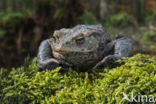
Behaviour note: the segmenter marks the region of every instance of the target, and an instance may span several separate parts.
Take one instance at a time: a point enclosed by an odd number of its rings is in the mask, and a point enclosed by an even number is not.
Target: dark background
[[[57,29],[66,28],[72,27],[78,24],[102,24],[113,37],[118,33],[122,33],[126,36],[131,37],[135,42],[135,46],[134,53],[140,52],[141,53],[148,54],[152,57],[156,57],[156,0],[0,0],[0,68],[5,67],[9,69],[12,67],[16,67],[20,66],[24,64],[25,60],[31,59],[35,57],[37,53],[38,47],[41,41],[48,38],[53,35],[53,31]]]

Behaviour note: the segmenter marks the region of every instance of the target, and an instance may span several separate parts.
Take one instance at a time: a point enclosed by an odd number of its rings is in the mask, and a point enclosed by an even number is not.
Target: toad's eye
[[[81,36],[82,37],[77,37],[76,40],[77,45],[80,45],[84,43],[85,42],[85,38]]]

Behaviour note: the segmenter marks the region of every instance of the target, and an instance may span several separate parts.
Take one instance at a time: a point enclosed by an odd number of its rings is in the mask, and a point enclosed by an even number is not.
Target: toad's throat
[[[103,58],[103,54],[102,50],[100,53],[100,51],[88,52],[89,53],[85,52],[81,53],[83,52],[73,52],[69,53],[71,52],[65,53],[60,53],[59,51],[59,53],[55,51],[53,53],[54,57],[60,60],[64,60],[71,64],[75,66],[80,66],[87,65],[85,64],[91,65],[96,63]]]

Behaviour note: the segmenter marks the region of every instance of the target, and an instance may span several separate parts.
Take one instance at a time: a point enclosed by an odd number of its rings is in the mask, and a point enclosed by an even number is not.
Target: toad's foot
[[[67,68],[63,68],[66,67],[70,67],[71,65],[69,63],[61,61],[60,64],[53,64],[49,66],[46,67],[46,69],[51,70],[55,69],[61,66],[65,66],[64,67],[61,67],[59,71],[59,72],[63,73],[61,72],[65,72],[69,70]],[[40,72],[44,70],[46,70],[40,67],[38,68],[38,72]]]
[[[94,66],[92,69],[97,69],[97,68],[106,64],[110,64],[108,65],[112,64],[118,60],[122,59],[121,58],[120,56],[116,55],[110,55],[106,57]]]

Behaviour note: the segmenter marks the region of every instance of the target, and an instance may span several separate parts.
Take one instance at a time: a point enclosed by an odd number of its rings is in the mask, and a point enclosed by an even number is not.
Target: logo
[[[148,102],[152,103],[156,102],[155,96],[151,95],[139,95],[141,94],[137,95],[134,95],[133,92],[132,92],[130,97],[129,98],[127,94],[123,92],[123,97],[121,101],[121,102],[125,101],[132,102]]]

